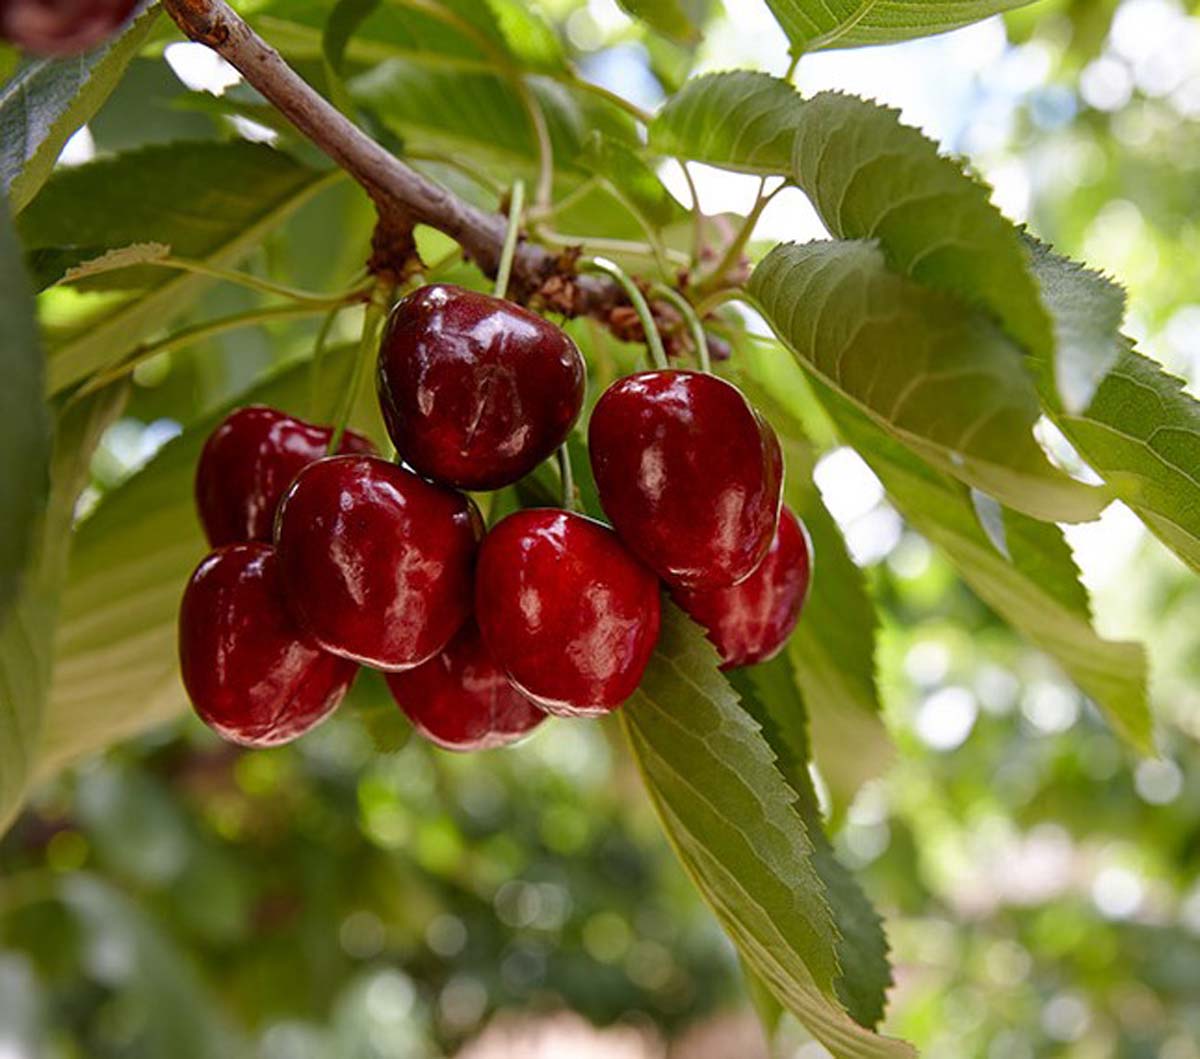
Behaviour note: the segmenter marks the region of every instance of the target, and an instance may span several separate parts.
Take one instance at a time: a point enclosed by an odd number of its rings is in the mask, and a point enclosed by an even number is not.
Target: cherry
[[[663,370],[639,373],[619,380],[604,393],[592,414],[589,431],[591,460],[602,506],[626,545],[670,584],[698,589],[732,585],[749,576],[766,554],[775,531],[781,499],[782,453],[775,433],[735,386],[714,376],[694,371]]]
[[[625,550],[617,536],[603,524],[570,512],[530,508],[508,516],[490,531],[480,550],[476,584],[476,614],[485,645],[512,681],[547,711],[559,715],[596,715],[616,708],[636,690],[657,641],[660,619],[659,589],[655,576]]]
[[[258,405],[239,408],[225,418],[208,438],[197,465],[195,496],[200,518],[210,544],[215,547],[240,541],[271,541],[276,510],[282,495],[302,468],[325,455],[333,429],[313,425],[272,408]],[[347,430],[338,449],[344,453],[375,453],[375,446],[366,438]]]
[[[387,675],[387,682],[398,704],[423,736],[446,749],[465,751],[498,747],[518,740],[546,719],[546,713],[513,685],[489,654],[474,621],[470,621],[440,653],[416,668]]]
[[[277,558],[273,547],[259,543],[229,545],[208,555],[193,573],[183,596],[179,621],[179,655],[183,682],[199,716],[224,738],[248,746],[266,747],[288,742],[314,727],[336,708],[358,672],[354,664],[324,652],[302,634],[284,605]]]
[[[781,512],[778,528],[766,557],[749,577],[735,586],[704,590],[674,589],[671,595],[693,619],[705,628],[721,655],[725,670],[767,661],[779,653],[796,626],[810,585],[812,548],[803,522],[785,506]]]
[[[378,390],[385,423],[401,459],[425,476],[466,490],[500,489],[526,475],[564,443],[581,410],[586,372],[579,350],[565,333],[541,317],[507,301],[450,285],[432,285],[415,290],[393,308],[381,344],[378,366]]]
[[[70,56],[89,50],[116,33],[133,11],[137,0],[0,0],[0,36],[27,52],[43,56]]]
[[[472,569],[483,526],[476,506],[464,495],[426,481],[407,470],[375,456],[348,455],[323,459],[305,466],[282,499],[276,525],[276,543],[287,599],[302,626],[326,650],[384,670],[417,666],[441,650],[469,618],[472,602]]]

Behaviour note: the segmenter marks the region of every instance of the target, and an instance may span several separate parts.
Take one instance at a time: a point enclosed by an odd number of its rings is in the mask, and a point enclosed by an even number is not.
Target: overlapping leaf
[[[107,250],[150,241],[168,243],[178,255],[228,265],[253,248],[298,207],[340,175],[316,171],[271,148],[239,141],[227,143],[193,143],[151,147],[57,173],[20,219],[19,232],[32,255],[53,255],[60,267],[89,260]],[[195,299],[210,281],[199,276],[146,269],[130,269],[94,277],[89,285],[139,285],[135,294],[102,308],[69,331],[48,337],[47,386],[54,393],[121,359],[139,340],[168,324],[173,316]]]
[[[36,523],[46,501],[49,484],[51,426],[49,413],[43,399],[44,387],[42,352],[34,315],[34,304],[18,243],[3,200],[0,195],[0,376],[5,381],[0,390],[0,622],[16,595],[19,578],[25,564]]]
[[[865,1059],[914,1055],[906,1044],[876,1035],[850,1018],[834,994],[837,937],[822,884],[813,862],[813,844],[794,805],[796,796],[779,772],[774,753],[717,669],[717,655],[700,630],[673,607],[666,608],[660,645],[638,692],[621,711],[630,743],[670,839],[689,873],[752,969],[796,1017],[839,1059]]]
[[[943,470],[1035,518],[1072,521],[1094,518],[1109,499],[1103,491],[1077,482],[1050,464],[1031,432],[1041,412],[1037,394],[1020,352],[991,321],[949,296],[917,284],[889,270],[878,247],[864,242],[822,242],[776,247],[755,269],[749,286],[775,330],[804,363],[899,440]]]
[[[1029,4],[1033,0],[766,0],[769,6],[797,52],[888,43],[948,32],[996,14]]]
[[[708,4],[694,0],[618,0],[622,8],[631,16],[639,20],[657,32],[681,44],[694,45],[700,40],[701,26],[707,13]]]
[[[1144,649],[1138,644],[1103,640],[1093,629],[1086,594],[1078,583],[1078,572],[1059,527],[1001,508],[993,530],[1004,550],[981,525],[967,488],[931,467],[881,429],[869,416],[824,382],[814,382],[818,395],[847,441],[867,460],[903,516],[953,563],[963,580],[1011,626],[1057,660],[1078,686],[1095,701],[1117,731],[1137,750],[1151,751],[1152,723],[1147,702],[1147,665]]]
[[[119,37],[82,56],[65,59],[47,59],[30,62],[0,89],[0,179],[15,213],[23,209],[46,181],[62,148],[73,133],[93,117],[116,86],[124,71],[147,39],[160,13],[156,3],[139,15]]]
[[[763,735],[775,753],[781,773],[796,794],[796,806],[814,846],[813,861],[825,889],[839,937],[836,946],[840,971],[835,991],[852,1016],[862,1025],[874,1028],[883,1017],[887,992],[892,983],[887,941],[880,918],[851,874],[837,859],[823,827],[818,800],[808,768],[810,755],[807,711],[790,661],[786,653],[767,663],[732,672],[730,678],[746,709],[761,726]]]
[[[45,706],[53,659],[53,635],[71,539],[72,518],[78,495],[86,481],[92,453],[100,435],[118,412],[124,396],[120,386],[100,391],[74,404],[61,418],[54,435],[50,493],[44,516],[38,525],[35,547],[26,565],[18,597],[0,625],[0,834],[6,829],[18,809],[24,791],[34,775],[45,725]]]
[[[648,225],[661,229],[684,219],[688,214],[667,189],[653,169],[630,146],[596,132],[586,140],[580,159],[582,165],[595,173]]]
[[[806,524],[812,545],[814,574],[801,620],[787,647],[807,711],[815,757],[830,793],[835,815],[845,810],[863,783],[883,772],[895,751],[882,722],[875,660],[878,617],[861,569],[850,559],[842,534],[823,503],[812,478],[816,455],[786,401],[796,393],[795,366],[790,360],[778,365],[756,356],[751,377],[741,374],[737,381],[759,410],[768,417],[780,438],[786,460],[785,500]],[[745,362],[752,351],[741,349],[738,357]],[[774,350],[780,359],[787,359],[783,349]]]
[[[1135,351],[1117,329],[1125,306],[1121,290],[1109,280],[1062,258],[1038,244],[1034,246],[1036,274],[1060,335],[1057,368],[1069,364],[1086,365],[1116,359],[1084,410],[1056,407],[1052,393],[1047,395],[1054,419],[1084,458],[1162,541],[1194,569],[1200,569],[1200,403],[1185,391],[1183,382]],[[1080,356],[1064,361],[1064,350],[1100,351],[1100,358]]]
[[[1028,254],[1017,229],[990,203],[990,189],[964,172],[959,162],[939,154],[937,146],[918,130],[899,123],[899,112],[842,93],[821,93],[804,102],[794,144],[793,175],[813,203],[830,233],[840,239],[878,240],[890,267],[922,284],[956,294],[967,303],[989,310],[1018,342],[1032,353],[1048,356],[1052,349],[1051,325],[1029,266]]]
[[[649,126],[649,144],[652,150],[742,172],[766,175],[790,173],[801,98],[787,82],[763,73],[738,71],[707,75],[691,80],[661,108]]]

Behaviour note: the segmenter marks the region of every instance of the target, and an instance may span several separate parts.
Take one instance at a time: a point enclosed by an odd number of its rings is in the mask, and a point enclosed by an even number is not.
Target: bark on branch
[[[465,254],[489,276],[495,276],[506,231],[506,217],[473,206],[405,164],[376,143],[310,86],[223,0],[163,0],[163,5],[186,36],[213,49],[227,61],[295,127],[358,182],[373,199],[381,216],[404,215],[441,231],[461,245]],[[570,275],[570,257],[531,243],[520,244],[514,260],[510,292],[520,300],[535,299],[566,315],[591,315],[607,320],[612,310],[627,301],[617,285],[603,277]]]

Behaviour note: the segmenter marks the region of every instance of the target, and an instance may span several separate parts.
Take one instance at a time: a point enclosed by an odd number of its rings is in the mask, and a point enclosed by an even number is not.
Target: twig
[[[401,162],[369,137],[311,87],[223,0],[163,0],[163,5],[186,36],[213,49],[225,59],[291,123],[363,187],[383,214],[402,212],[417,222],[436,228],[452,238],[486,275],[494,277],[499,264],[507,225],[506,217],[473,206]],[[605,320],[613,307],[626,302],[621,288],[605,276],[570,277],[570,297],[558,297],[554,307],[571,315],[592,315]],[[552,278],[563,275],[561,255],[534,243],[519,245],[513,264],[513,294],[524,299],[534,295]]]

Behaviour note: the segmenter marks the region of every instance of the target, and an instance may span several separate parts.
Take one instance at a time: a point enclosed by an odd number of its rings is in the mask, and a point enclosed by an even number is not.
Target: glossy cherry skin
[[[711,588],[734,584],[749,576],[765,556],[775,532],[781,500],[783,461],[777,436],[736,387],[712,375],[692,371],[666,370],[640,373],[619,380],[603,394],[592,415],[589,431],[590,456],[602,506],[626,545],[672,586]]]
[[[195,496],[200,519],[212,547],[242,541],[271,541],[277,506],[287,488],[305,466],[325,456],[332,434],[332,428],[316,426],[272,408],[258,405],[236,409],[220,423],[207,440],[198,462],[195,483]],[[346,430],[339,447],[341,453],[375,453],[375,446],[365,437]]]
[[[808,593],[812,567],[812,547],[803,523],[786,505],[781,512],[777,530],[766,557],[748,578],[736,585],[718,589],[700,590],[673,589],[672,597],[696,622],[703,626],[722,657],[722,669],[730,669],[768,661],[779,653],[795,628]]]
[[[564,442],[579,415],[584,397],[585,367],[578,349],[563,331],[541,317],[513,303],[450,285],[432,285],[415,290],[393,308],[381,344],[378,365],[378,392],[385,422],[401,459],[426,477],[467,490],[499,489],[525,476]]]
[[[225,546],[206,557],[193,574],[184,593],[179,618],[179,655],[183,683],[199,717],[226,739],[247,746],[264,747],[287,743],[308,731],[330,714],[341,701],[357,673],[357,665],[323,651],[302,633],[284,604],[276,554],[270,544],[250,543]]]
[[[660,620],[659,586],[655,575],[629,554],[610,528],[580,515],[558,510],[529,509],[508,516],[492,529],[481,546],[476,581],[476,615],[488,651],[516,685],[549,712],[569,716],[601,714],[616,708],[636,690],[658,639]]]
[[[472,574],[483,523],[473,502],[461,493],[427,482],[411,472],[381,458],[369,456],[337,456],[314,462],[302,470],[281,502],[276,528],[276,543],[287,600],[302,627],[326,650],[380,669],[402,669],[418,665],[439,652],[465,623],[473,605]]]
[[[76,55],[94,48],[116,33],[133,11],[137,0],[0,0],[0,36],[22,49],[35,55],[57,57]]]
[[[463,751],[494,748],[517,741],[546,719],[547,714],[513,684],[492,659],[473,620],[468,623],[441,652],[418,667],[386,676],[393,695],[418,732],[445,749]]]

